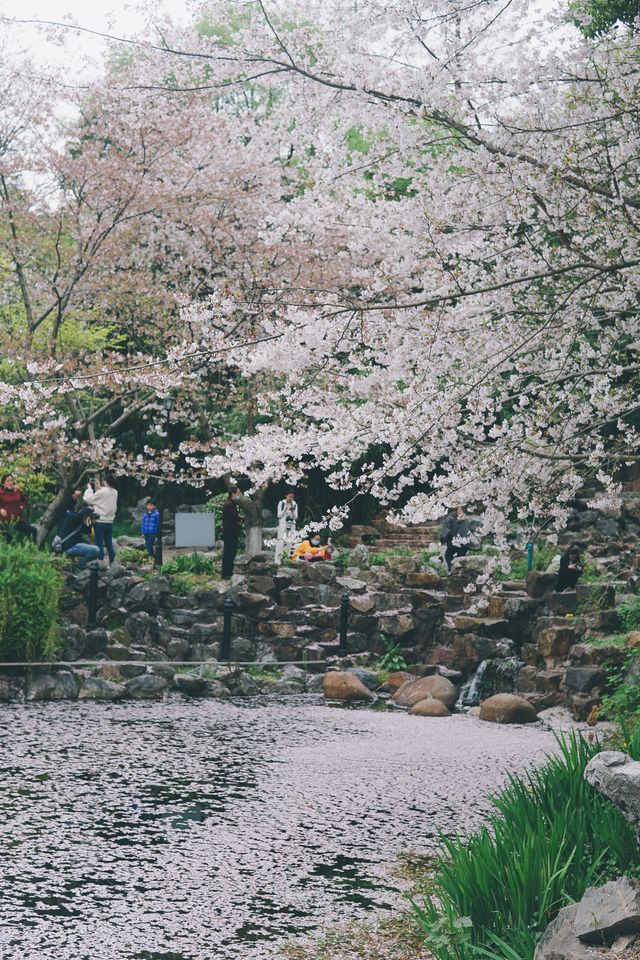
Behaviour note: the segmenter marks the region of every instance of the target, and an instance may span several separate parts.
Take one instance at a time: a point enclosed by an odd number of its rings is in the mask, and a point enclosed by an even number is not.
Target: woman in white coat
[[[99,517],[94,523],[95,541],[99,551],[98,559],[103,561],[105,546],[111,563],[115,561],[115,551],[113,543],[113,523],[117,509],[118,495],[113,474],[107,472],[103,483],[95,491],[90,483],[83,496],[83,500],[92,507]]]
[[[298,519],[298,508],[293,491],[289,491],[284,499],[278,503],[277,513],[278,519],[278,532],[275,553],[275,563],[280,565],[282,554],[286,547],[287,557],[290,553],[295,539],[296,524]]]

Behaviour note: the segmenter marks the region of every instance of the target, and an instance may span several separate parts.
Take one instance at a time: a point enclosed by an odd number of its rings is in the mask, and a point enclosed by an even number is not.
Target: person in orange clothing
[[[26,534],[36,543],[37,535],[36,527],[25,522],[22,517],[27,505],[26,499],[22,491],[17,487],[11,474],[5,474],[0,480],[0,522],[3,534],[9,539],[14,531]]]
[[[294,551],[291,558],[291,562],[295,562],[302,560],[311,562],[323,560],[330,560],[332,556],[332,550],[330,545],[322,546],[319,534],[314,534],[310,539],[308,538],[300,543]]]

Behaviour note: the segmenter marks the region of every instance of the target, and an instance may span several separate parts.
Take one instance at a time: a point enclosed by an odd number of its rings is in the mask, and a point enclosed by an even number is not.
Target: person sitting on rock
[[[310,539],[308,538],[301,542],[294,551],[291,558],[292,563],[301,560],[309,562],[315,562],[323,560],[330,560],[332,556],[332,547],[330,543],[325,546],[321,546],[321,539],[319,534],[314,534]]]
[[[577,547],[571,546],[561,558],[556,586],[556,592],[562,592],[566,590],[574,590],[584,568],[580,560],[580,555]]]
[[[83,569],[87,564],[99,558],[99,546],[85,542],[82,538],[89,533],[90,526],[95,514],[91,506],[82,503],[82,494],[80,490],[75,490],[72,496],[77,509],[66,511],[62,518],[58,527],[58,534],[61,539],[61,550],[67,557],[79,560],[79,569]]]

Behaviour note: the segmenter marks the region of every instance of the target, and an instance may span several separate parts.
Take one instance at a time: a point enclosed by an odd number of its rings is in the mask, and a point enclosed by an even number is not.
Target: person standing
[[[155,541],[159,531],[160,518],[159,511],[152,499],[148,499],[145,505],[145,511],[142,517],[141,528],[141,533],[144,538],[147,555],[150,561],[154,560]]]
[[[99,552],[98,559],[103,561],[105,546],[111,563],[115,561],[115,551],[113,543],[113,523],[116,514],[118,498],[118,492],[115,486],[115,476],[107,471],[103,483],[95,491],[90,482],[83,496],[84,502],[93,508],[98,517],[94,524],[96,546]]]
[[[241,529],[241,520],[238,508],[238,504],[241,498],[241,490],[237,487],[230,490],[222,509],[222,527],[223,549],[221,579],[230,579],[233,574],[234,565]]]
[[[470,524],[463,508],[459,507],[450,510],[442,525],[440,536],[440,543],[444,548],[444,560],[447,566],[448,572],[451,572],[452,559],[456,556],[465,556],[469,548],[469,542],[461,542],[470,535]]]
[[[0,477],[0,522],[3,534],[10,540],[14,531],[26,534],[35,544],[37,540],[37,532],[36,527],[27,523],[22,518],[27,506],[27,501],[21,489],[16,486],[12,474],[8,473]]]
[[[278,522],[278,530],[275,554],[275,561],[279,566],[283,551],[286,546],[288,556],[290,556],[292,544],[294,538],[298,516],[298,505],[295,500],[295,496],[293,491],[288,491],[285,498],[278,503],[277,512]]]

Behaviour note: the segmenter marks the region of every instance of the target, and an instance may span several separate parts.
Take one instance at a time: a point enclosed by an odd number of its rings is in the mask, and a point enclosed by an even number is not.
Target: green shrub
[[[528,563],[526,553],[517,555],[511,560],[509,570],[498,569],[495,575],[496,579],[501,580],[513,579],[514,580],[522,580],[526,578]],[[553,559],[560,551],[555,547],[545,545],[534,549],[532,570],[545,571]]]
[[[626,657],[622,664],[604,666],[608,677],[608,692],[602,697],[600,715],[606,718],[623,724],[628,723],[635,724],[637,716],[640,715],[640,676],[636,674],[627,678],[627,673],[631,664],[640,654],[632,651]]]
[[[132,563],[137,564],[142,562],[146,559],[147,555],[142,547],[139,549],[131,547],[123,547],[118,550],[118,560],[122,563]]]
[[[198,574],[213,573],[216,569],[216,565],[213,559],[204,557],[200,554],[195,552],[192,554],[182,554],[176,555],[173,559],[162,565],[161,569],[162,573],[175,574]]]
[[[50,657],[56,652],[57,634],[57,620],[61,587],[61,578],[53,558],[27,543],[11,544],[0,542],[0,659],[7,661],[29,661],[43,657]]]
[[[508,786],[491,799],[497,812],[490,818],[490,825],[466,838],[443,838],[436,876],[427,895],[413,906],[428,945],[439,960],[475,960],[489,955],[506,960],[529,960],[545,927],[563,905],[581,898],[587,886],[624,874],[640,875],[640,852],[631,826],[616,807],[584,781],[584,767],[599,748],[574,734],[560,742],[560,754],[549,758],[541,768],[523,776],[510,776]],[[640,757],[640,735],[630,745],[634,758]]]
[[[400,645],[394,642],[383,634],[381,636],[385,647],[385,652],[375,665],[373,669],[380,671],[387,671],[390,673],[407,669],[407,662],[400,652]]]
[[[640,630],[640,595],[624,601],[619,608],[619,614],[620,620],[625,631],[635,631]]]

